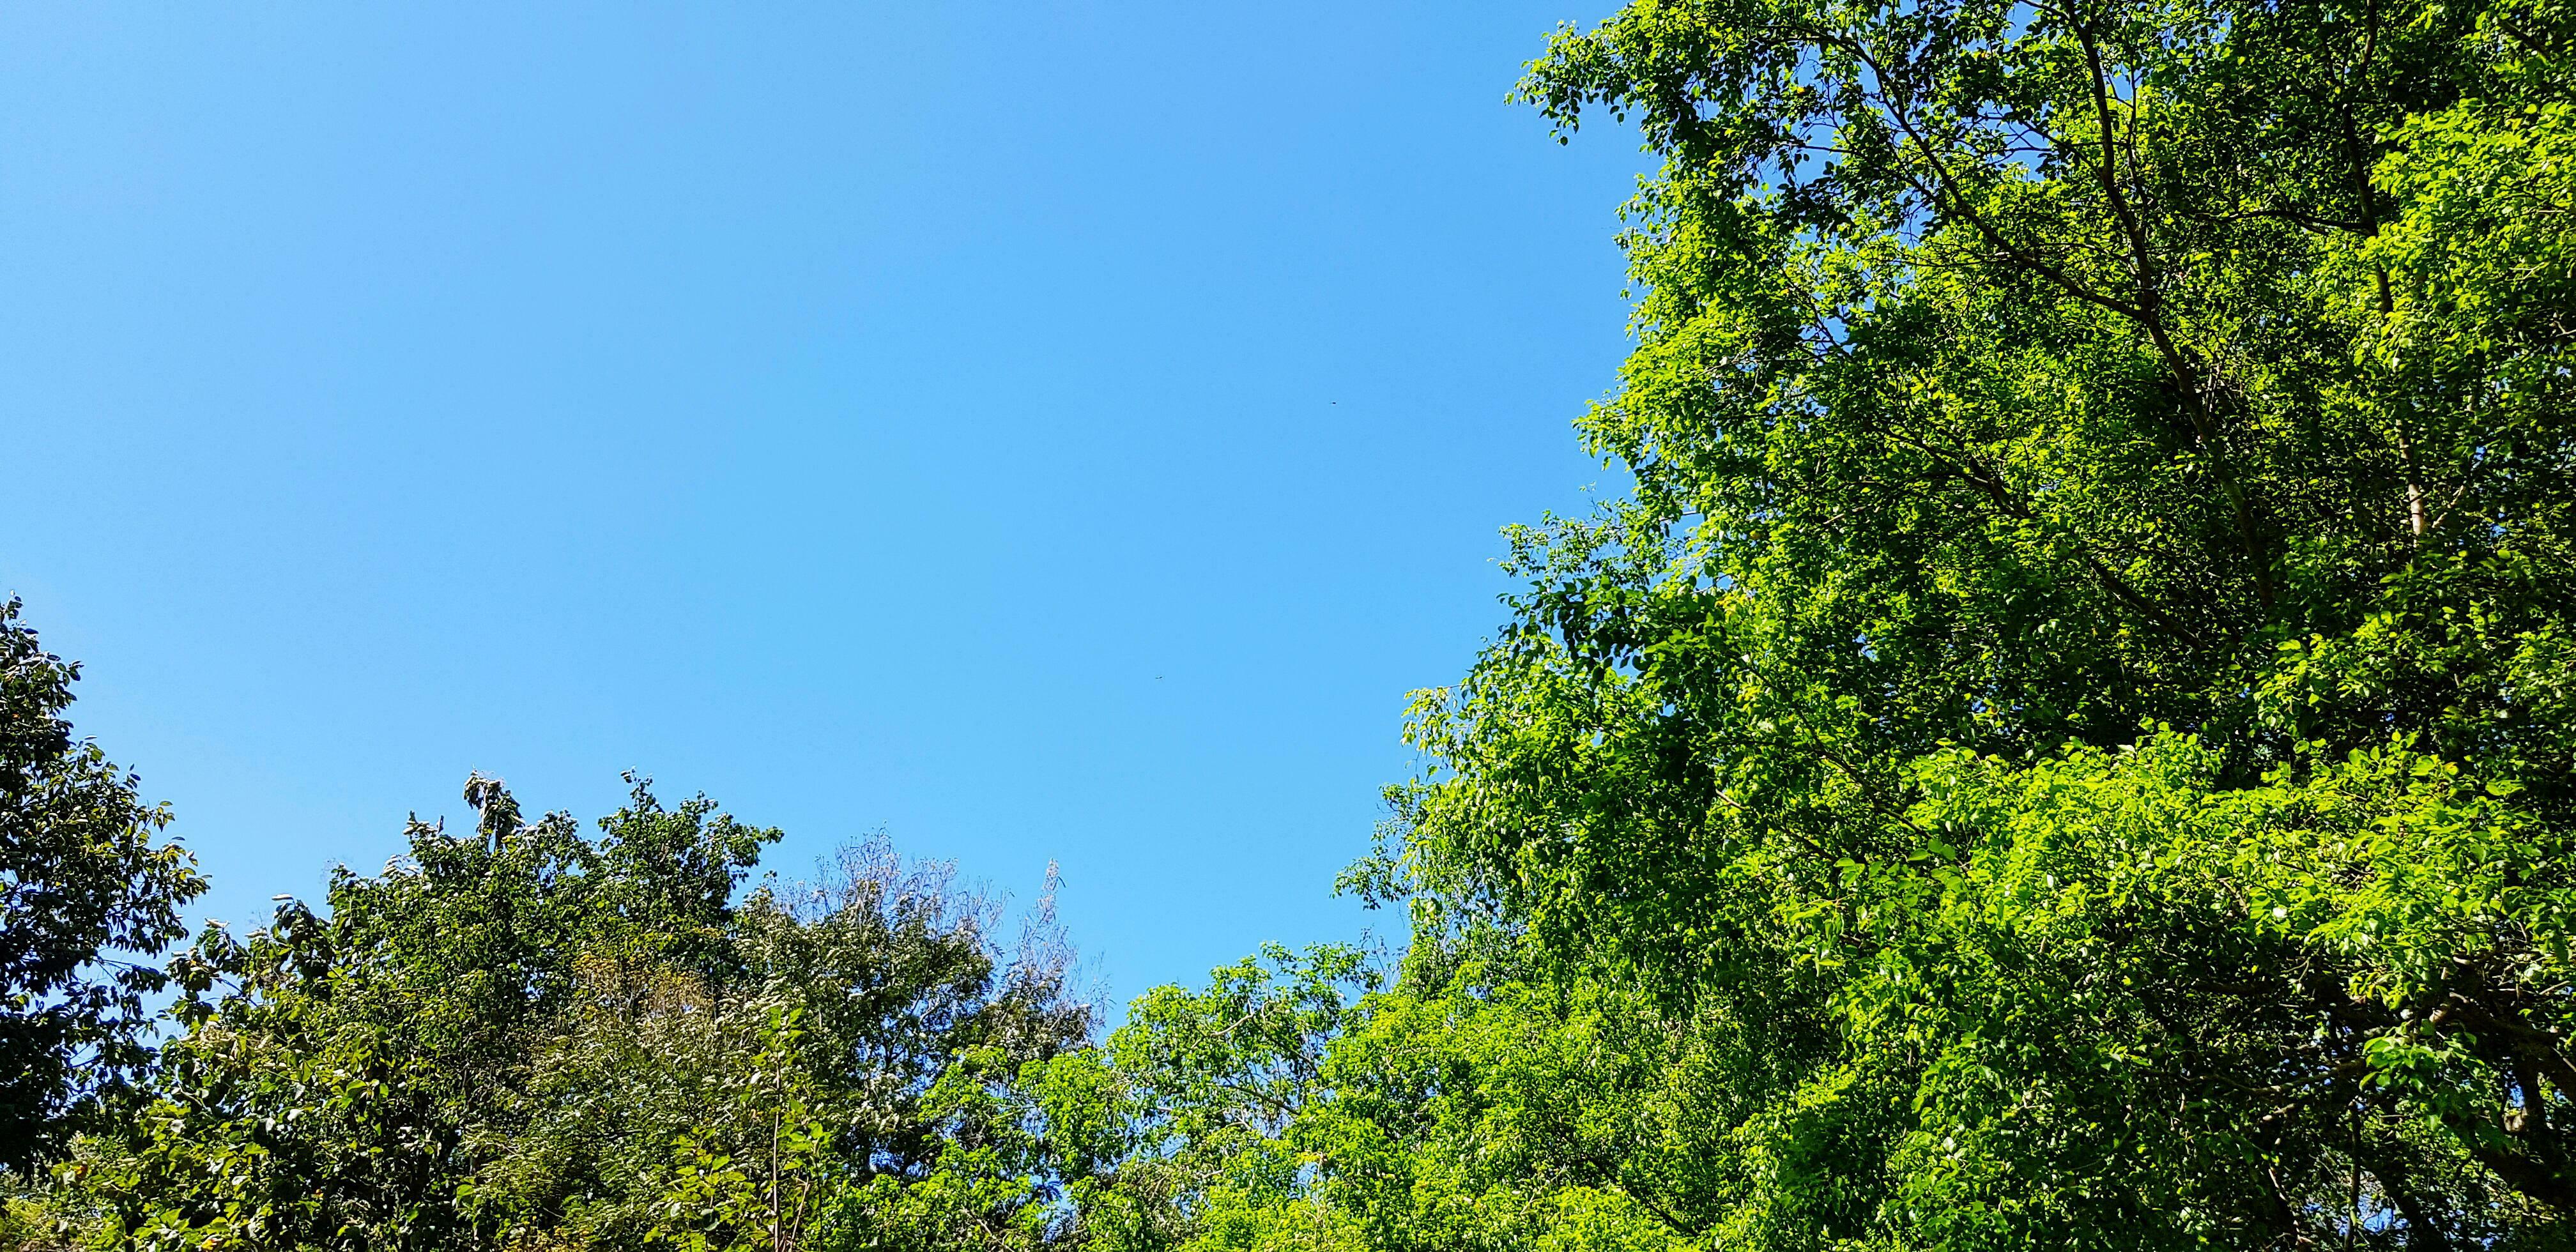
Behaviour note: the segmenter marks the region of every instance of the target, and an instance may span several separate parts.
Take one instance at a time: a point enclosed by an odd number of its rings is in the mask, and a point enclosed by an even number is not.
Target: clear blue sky
[[[1601,15],[1560,1],[1258,5],[1022,0],[948,4],[12,5],[0,17],[0,577],[54,650],[86,663],[76,720],[166,800],[217,886],[200,913],[253,924],[276,892],[315,893],[334,861],[372,869],[397,850],[405,812],[460,818],[467,771],[497,773],[532,807],[607,812],[629,767],[790,832],[772,862],[791,872],[874,828],[1026,898],[1049,859],[1064,867],[1063,915],[1115,997],[1202,973],[1264,941],[1353,937],[1369,919],[1328,890],[1378,817],[1376,790],[1417,768],[1399,736],[1406,691],[1453,680],[1500,619],[1497,529],[1619,486],[1578,448],[1568,422],[1613,383],[1624,319],[1615,214],[1644,158],[1607,125],[1564,148],[1505,93],[1556,22]]]

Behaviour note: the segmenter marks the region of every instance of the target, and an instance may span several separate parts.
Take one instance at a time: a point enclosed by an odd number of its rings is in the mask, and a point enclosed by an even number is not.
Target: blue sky
[[[1453,680],[1500,618],[1497,528],[1619,487],[1567,427],[1615,379],[1624,313],[1614,211],[1644,159],[1607,125],[1562,148],[1506,91],[1555,23],[1600,15],[1560,3],[1226,5],[1024,0],[1012,4],[17,5],[0,12],[1,578],[54,649],[86,664],[75,720],[165,799],[217,886],[200,913],[251,924],[277,892],[315,893],[331,863],[380,866],[410,812],[459,818],[467,770],[501,775],[530,807],[607,812],[629,767],[789,832],[772,861],[790,873],[873,829],[1026,898],[1050,859],[1063,866],[1062,914],[1114,997],[1199,975],[1262,942],[1353,937],[1368,919],[1329,888],[1377,819],[1377,789],[1418,766],[1398,737],[1407,690]]]

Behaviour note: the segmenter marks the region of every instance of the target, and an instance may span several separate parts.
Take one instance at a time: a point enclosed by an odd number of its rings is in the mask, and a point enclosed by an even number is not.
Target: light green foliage
[[[2343,1193],[2343,1204],[2297,1216],[2327,1226],[2357,1210],[2385,1226],[2481,1243],[2532,1236],[2551,1216],[2548,1140],[2515,1128],[2543,1114],[2517,1094],[2556,1083],[2533,1072],[2571,1027],[2563,994],[2576,868],[2563,839],[2468,783],[2439,758],[2394,747],[2353,756],[2305,780],[2218,789],[2219,754],[2186,737],[2162,736],[2132,754],[2078,748],[2023,769],[1955,753],[1925,764],[1915,821],[1931,854],[1917,865],[1853,864],[1842,875],[1858,935],[1816,909],[1801,930],[1815,963],[1850,972],[1835,1005],[1847,1041],[1906,1078],[1913,1111],[1889,1155],[1911,1239],[2035,1243],[2060,1230],[2134,1227],[2140,1244],[2249,1243],[2283,1219],[2260,1205]]]
[[[1917,762],[1898,824],[1915,842],[1899,855],[1847,857],[1822,870],[1817,894],[1762,893],[1737,915],[1770,946],[1760,997],[1736,979],[1678,998],[1552,960],[1544,951],[1419,898],[1417,944],[1391,989],[1347,950],[1224,968],[1205,990],[1158,989],[1100,1054],[1060,1058],[1054,1125],[1090,1127],[1092,1166],[1074,1186],[1095,1243],[1120,1248],[1568,1249],[2272,1246],[2284,1228],[2351,1233],[2356,1245],[2558,1247],[2537,1116],[2518,1096],[2564,1035],[2576,864],[2563,838],[2438,757],[2391,743],[2312,771],[2223,788],[2224,755],[2191,736],[2162,732],[2133,751],[2070,746],[2026,765],[1952,748]]]
[[[1205,989],[1160,988],[1137,1002],[1131,1020],[1097,1053],[1059,1059],[1038,1089],[1053,1133],[1082,1144],[1073,1186],[1085,1234],[1096,1248],[1161,1249],[1677,1249],[1688,1244],[1655,1209],[1701,1161],[1686,1137],[1696,1125],[1691,1059],[1643,1002],[1589,985],[1563,995],[1470,975],[1447,989],[1389,988],[1354,949],[1323,947],[1297,955],[1274,946],[1256,960],[1219,970]]]
[[[1062,1058],[1030,1081],[1052,1141],[1066,1161],[1085,1236],[1098,1248],[1123,1250],[1262,1246],[1272,1218],[1302,1230],[1283,1247],[1324,1236],[1300,1226],[1318,1220],[1304,1188],[1305,1160],[1288,1136],[1320,1085],[1325,1049],[1351,1011],[1350,998],[1370,980],[1357,952],[1321,947],[1300,957],[1274,945],[1262,957],[1219,970],[1206,990],[1159,987],[1134,1003],[1130,1020],[1096,1053]]]
[[[1704,1038],[1702,1168],[1663,1205],[1683,1234],[1730,1247],[2546,1246],[2576,1211],[2576,1071],[2565,924],[2576,801],[2576,532],[2574,15],[2552,4],[1932,3],[1893,7],[1828,0],[1640,0],[1594,31],[1560,33],[1523,90],[1566,131],[1594,108],[1636,119],[1665,164],[1631,206],[1638,348],[1585,437],[1635,472],[1638,491],[1593,520],[1519,532],[1512,619],[1461,686],[1422,698],[1413,731],[1438,768],[1410,795],[1400,865],[1453,915],[1488,915],[1526,932],[1540,981],[1637,988],[1674,1029]]]

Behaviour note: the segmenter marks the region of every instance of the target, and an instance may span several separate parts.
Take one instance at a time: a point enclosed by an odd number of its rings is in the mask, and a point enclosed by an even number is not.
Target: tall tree
[[[1523,923],[1566,968],[1633,981],[1732,1042],[1720,1086],[1746,1096],[1684,1231],[1754,1246],[2285,1246],[2328,1238],[2425,1247],[2535,1239],[2576,1213],[2576,848],[2576,12],[2548,0],[2443,4],[2382,0],[1638,0],[1595,30],[1561,32],[1524,91],[1567,132],[1591,109],[1635,119],[1664,164],[1631,207],[1638,347],[1584,434],[1635,473],[1637,492],[1599,517],[1519,532],[1513,619],[1463,683],[1420,704],[1414,735],[1440,767],[1413,796],[1409,865],[1438,897]]]
[[[84,1099],[130,1078],[150,1052],[148,999],[166,984],[152,957],[186,934],[178,910],[206,888],[187,852],[161,834],[171,818],[166,808],[141,801],[136,777],[114,765],[94,742],[76,738],[66,717],[79,667],[44,651],[14,597],[0,607],[0,1169],[22,1169],[61,1148],[71,1124],[69,1116]]]

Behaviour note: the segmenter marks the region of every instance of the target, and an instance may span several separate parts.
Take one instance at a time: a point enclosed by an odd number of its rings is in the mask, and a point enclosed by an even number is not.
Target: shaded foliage
[[[177,911],[206,887],[187,852],[163,836],[169,811],[140,800],[136,777],[113,764],[95,743],[75,738],[65,714],[79,667],[44,651],[14,597],[0,606],[0,1170],[23,1170],[59,1150],[82,1102],[127,1080],[150,1058],[150,998],[166,985],[153,957],[187,933]]]
[[[955,1221],[1019,1230],[1050,1198],[1022,1159],[995,1156],[972,1098],[988,1078],[1086,1041],[1090,1011],[1068,997],[1068,954],[1042,909],[1019,953],[994,945],[995,909],[941,866],[905,864],[880,842],[851,849],[823,888],[741,887],[774,831],[744,825],[701,797],[669,808],[638,778],[628,805],[587,835],[563,813],[528,820],[498,781],[474,777],[465,791],[479,818],[469,834],[414,820],[408,855],[374,876],[339,871],[323,912],[286,900],[270,926],[239,939],[215,930],[173,966],[186,995],[175,1014],[185,1026],[117,1128],[94,1137],[65,1172],[67,1206],[110,1244],[140,1248],[862,1247],[906,1202]]]

